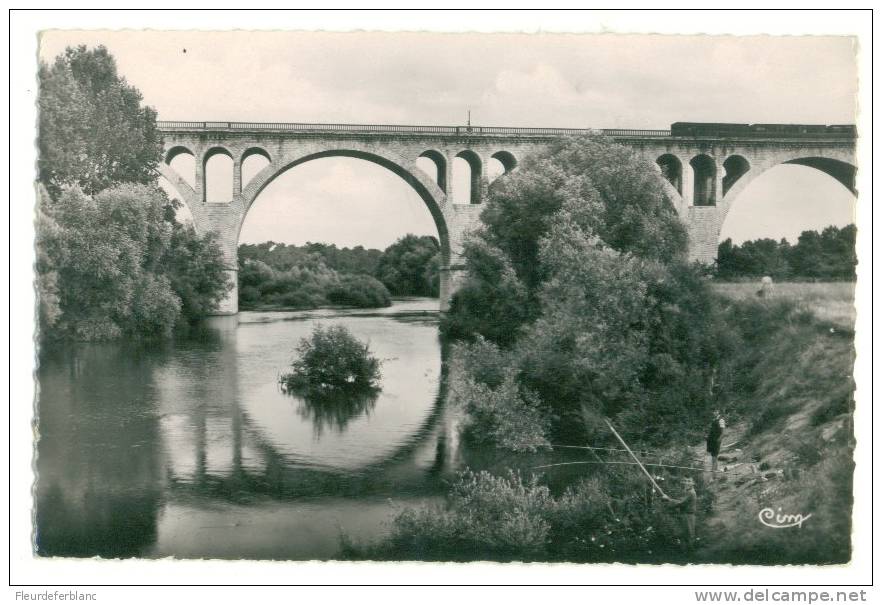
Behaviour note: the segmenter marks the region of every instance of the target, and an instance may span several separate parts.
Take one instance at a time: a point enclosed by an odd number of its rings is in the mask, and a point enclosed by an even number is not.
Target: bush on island
[[[342,326],[325,327],[316,324],[310,337],[301,339],[296,351],[299,357],[291,363],[291,371],[282,375],[280,381],[285,391],[311,396],[343,392],[363,392],[379,389],[380,371],[380,361],[372,355],[367,344],[363,344],[346,328]]]

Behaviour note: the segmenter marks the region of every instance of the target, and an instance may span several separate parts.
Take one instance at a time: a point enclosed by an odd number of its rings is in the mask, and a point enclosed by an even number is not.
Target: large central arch
[[[282,157],[272,162],[255,175],[242,191],[241,198],[243,206],[236,236],[236,246],[247,215],[260,193],[278,177],[292,168],[310,161],[324,158],[343,157],[359,159],[384,167],[400,177],[416,191],[430,212],[437,230],[441,251],[442,268],[450,265],[450,238],[443,208],[446,204],[446,196],[435,181],[413,163],[388,153],[379,154],[374,151],[347,146],[324,149],[293,157],[289,156]]]

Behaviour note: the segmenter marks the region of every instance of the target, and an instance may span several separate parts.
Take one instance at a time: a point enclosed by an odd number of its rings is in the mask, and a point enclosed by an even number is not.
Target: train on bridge
[[[707,137],[718,138],[741,137],[783,138],[856,138],[856,126],[851,124],[839,125],[764,124],[710,123],[676,122],[671,125],[670,136],[677,137]]]

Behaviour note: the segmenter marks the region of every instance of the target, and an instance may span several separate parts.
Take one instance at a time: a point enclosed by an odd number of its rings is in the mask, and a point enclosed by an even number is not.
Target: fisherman
[[[711,480],[714,480],[718,465],[718,458],[721,446],[723,431],[725,427],[725,421],[720,411],[716,409],[706,441],[706,448],[711,457]]]
[[[684,496],[679,499],[673,499],[665,494],[661,497],[678,512],[682,514],[683,521],[687,538],[687,544],[688,548],[692,548],[695,543],[695,518],[697,510],[697,497],[694,481],[690,476],[683,479]]]

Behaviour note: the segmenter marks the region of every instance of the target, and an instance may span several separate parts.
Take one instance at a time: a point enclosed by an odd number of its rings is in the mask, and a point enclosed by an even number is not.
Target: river
[[[213,318],[183,336],[158,343],[63,344],[43,348],[38,373],[35,545],[42,556],[313,560],[339,557],[342,534],[358,542],[378,540],[390,531],[392,520],[403,508],[441,503],[455,474],[465,467],[503,473],[509,467],[525,470],[544,463],[574,459],[573,450],[533,455],[514,455],[467,446],[458,439],[459,412],[446,403],[446,350],[438,334],[438,299],[397,299],[390,308],[371,310],[326,309],[295,312],[240,312],[238,316]],[[295,347],[317,324],[345,326],[382,360],[382,389],[376,399],[330,409],[282,392],[277,381],[295,356]],[[562,467],[545,478],[560,489],[584,471],[584,467]]]
[[[445,414],[442,391],[442,348],[438,333],[438,300],[406,299],[380,310],[321,310],[301,312],[241,312],[238,317],[214,318],[185,337],[158,344],[109,343],[54,346],[42,351],[39,370],[36,508],[37,553],[52,556],[261,558],[266,559],[324,559],[336,556],[342,533],[361,541],[382,537],[399,508],[437,500],[444,491],[444,475],[455,468],[456,442],[450,414]],[[307,401],[280,391],[277,378],[293,359],[295,346],[317,323],[346,326],[382,360],[382,390],[376,400],[340,409],[312,408]]]

